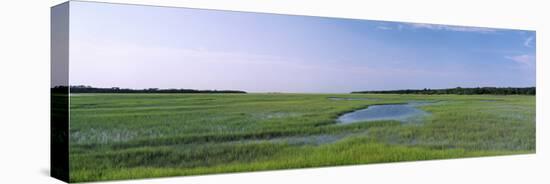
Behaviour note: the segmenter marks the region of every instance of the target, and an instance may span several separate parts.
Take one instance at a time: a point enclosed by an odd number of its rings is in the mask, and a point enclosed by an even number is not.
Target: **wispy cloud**
[[[441,25],[433,24],[413,23],[407,23],[407,24],[410,28],[417,29],[427,29],[439,31],[439,30],[446,31],[465,32],[488,33],[492,33],[498,31],[495,29],[487,28],[475,27],[455,26]]]
[[[378,26],[375,28],[382,30],[393,30],[393,28],[392,27],[384,26]]]
[[[513,61],[517,63],[529,66],[533,65],[535,61],[535,57],[531,55],[527,54],[521,54],[523,55],[510,56],[506,56],[505,58]]]
[[[535,37],[531,36],[527,38],[526,38],[523,44],[525,47],[532,47],[532,45],[531,44],[534,38]]]

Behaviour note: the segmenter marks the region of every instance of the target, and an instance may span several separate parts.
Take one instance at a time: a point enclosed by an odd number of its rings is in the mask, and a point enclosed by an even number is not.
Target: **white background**
[[[104,2],[116,2],[244,11],[351,18],[428,23],[505,28],[529,29],[537,32],[537,153],[528,155],[413,162],[322,168],[200,176],[126,181],[122,183],[290,183],[452,183],[549,183],[550,163],[549,127],[545,125],[549,120],[550,104],[548,97],[550,95],[548,77],[549,66],[545,61],[549,54],[545,52],[545,43],[549,43],[550,20],[544,17],[549,17],[550,6],[542,0],[491,1],[461,0],[448,1],[434,0],[386,0],[369,2],[341,0],[325,1],[271,0],[273,1],[245,0],[222,1],[208,0],[100,0]],[[49,132],[50,28],[50,7],[63,2],[62,0],[5,1],[0,4],[0,172],[0,183],[63,183],[55,179],[49,177]]]

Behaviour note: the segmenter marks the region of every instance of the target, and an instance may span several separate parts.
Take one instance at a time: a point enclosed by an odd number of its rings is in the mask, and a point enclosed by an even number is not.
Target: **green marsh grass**
[[[451,95],[301,94],[95,94],[71,96],[70,113],[70,180],[76,182],[219,173],[358,164],[470,157],[535,153],[535,96]],[[376,104],[405,103],[409,101],[439,101],[443,102],[417,107],[431,114],[418,122],[412,123],[393,121],[362,122],[339,126],[335,120],[339,115]],[[334,138],[325,143],[315,144],[303,143],[297,144],[284,140],[295,138],[305,139],[321,135]],[[329,97],[379,99],[375,100],[334,100]]]

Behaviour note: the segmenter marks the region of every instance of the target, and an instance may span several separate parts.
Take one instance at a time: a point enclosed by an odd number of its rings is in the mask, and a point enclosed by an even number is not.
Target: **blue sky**
[[[535,48],[536,40],[534,31],[454,26],[298,16],[175,8],[82,2],[71,2],[70,48],[70,85],[89,85],[100,87],[151,88],[233,89],[257,92],[344,93],[360,90],[380,90],[491,86],[504,87],[511,86],[516,87],[535,86]]]

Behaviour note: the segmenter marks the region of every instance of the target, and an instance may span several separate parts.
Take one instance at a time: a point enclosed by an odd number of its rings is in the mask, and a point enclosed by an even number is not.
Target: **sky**
[[[69,85],[88,85],[96,87],[148,88],[223,89],[241,90],[252,92],[335,93],[347,93],[351,91],[467,87],[522,87],[535,86],[536,50],[536,39],[534,31],[395,22],[238,12],[83,2],[71,1],[70,14],[70,66]]]

